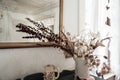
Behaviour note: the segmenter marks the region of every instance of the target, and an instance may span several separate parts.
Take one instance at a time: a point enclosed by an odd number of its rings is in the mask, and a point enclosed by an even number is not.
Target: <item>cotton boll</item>
[[[96,44],[95,40],[92,40],[90,44],[94,46],[96,45]]]
[[[87,46],[83,46],[83,51],[86,52],[87,52]]]

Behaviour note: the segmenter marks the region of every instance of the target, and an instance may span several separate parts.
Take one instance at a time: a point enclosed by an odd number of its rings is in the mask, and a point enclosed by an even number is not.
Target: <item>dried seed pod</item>
[[[99,46],[105,47],[106,46],[101,43],[103,42],[96,42],[96,45]]]
[[[70,33],[69,32],[65,33],[69,36],[70,36]]]
[[[87,53],[85,53],[85,58],[88,58],[89,54]]]
[[[93,59],[94,57],[92,54],[88,56],[90,59]]]
[[[108,57],[106,56],[102,56],[106,59],[108,59]]]
[[[96,63],[97,68],[100,64],[101,63]]]

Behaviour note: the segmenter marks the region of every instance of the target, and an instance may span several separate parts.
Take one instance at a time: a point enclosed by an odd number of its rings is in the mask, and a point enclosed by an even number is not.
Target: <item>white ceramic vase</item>
[[[85,65],[85,60],[81,58],[77,57],[75,59],[74,57],[75,63],[75,80],[77,80],[77,77],[81,78],[84,79],[82,78],[87,79],[89,76],[89,72],[88,67],[89,66]]]

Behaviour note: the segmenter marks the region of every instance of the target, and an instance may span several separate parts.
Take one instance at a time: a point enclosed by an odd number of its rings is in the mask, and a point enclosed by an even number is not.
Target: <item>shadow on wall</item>
[[[33,73],[42,72],[44,71],[44,66],[48,64],[53,64],[59,67],[60,67],[61,70],[70,68],[71,66],[73,69],[74,65],[74,60],[73,62],[72,58],[66,59],[65,58],[63,54],[62,54],[63,52],[58,49],[52,48],[24,48],[26,49],[20,48],[22,49],[1,49],[0,52],[0,80],[12,80],[16,79],[20,77],[25,77],[25,76]]]

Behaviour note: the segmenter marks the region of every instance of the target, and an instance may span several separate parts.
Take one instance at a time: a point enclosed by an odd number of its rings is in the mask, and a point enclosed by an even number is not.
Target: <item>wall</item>
[[[63,22],[64,26],[63,24],[64,28],[65,33],[66,32],[70,32],[72,34],[78,34],[78,20],[77,22],[78,18],[78,6],[77,8],[78,5],[77,4],[78,0],[64,0],[64,6],[63,4],[64,8],[64,12],[63,10],[64,16],[63,14],[64,19]]]
[[[63,54],[63,52],[58,49],[52,48],[48,47],[50,48],[34,48],[12,49],[0,49],[0,80],[14,80],[16,78],[23,77],[29,74],[40,72],[43,72],[44,70],[44,66],[48,64],[53,64],[57,66],[62,70],[65,69],[69,69],[74,67],[74,60],[73,62],[72,58],[66,59],[65,58]]]
[[[63,13],[64,13],[63,18],[64,16],[63,23],[64,24],[63,27],[64,25],[64,30],[65,32],[69,32],[74,35],[79,34],[84,30],[88,28],[86,28],[85,19],[85,0],[64,0],[64,6],[63,4],[64,8]]]

